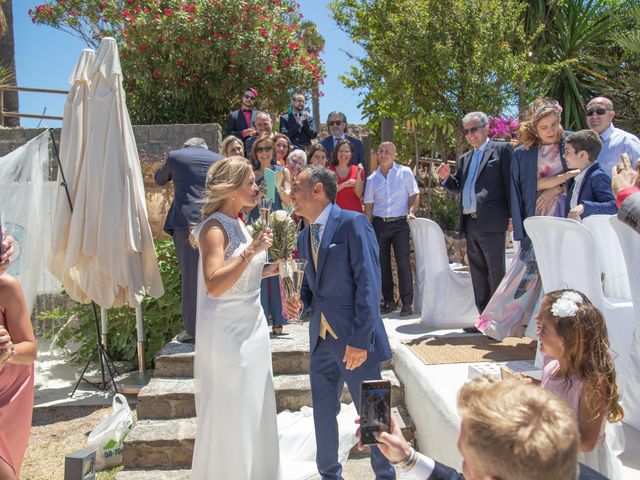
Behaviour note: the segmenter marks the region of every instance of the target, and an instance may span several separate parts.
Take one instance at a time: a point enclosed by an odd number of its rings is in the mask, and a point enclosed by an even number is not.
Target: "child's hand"
[[[519,372],[519,378],[518,378],[521,383],[526,384],[532,385],[534,384],[534,380],[530,377],[525,374],[523,371]]]
[[[577,221],[581,221],[581,217],[584,212],[584,205],[580,204],[575,207],[569,211],[568,216],[569,219],[572,219]]]

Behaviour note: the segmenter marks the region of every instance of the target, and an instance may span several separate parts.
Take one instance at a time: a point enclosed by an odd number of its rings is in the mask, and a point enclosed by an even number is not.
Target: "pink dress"
[[[557,175],[564,171],[560,155],[560,144],[552,144],[550,145],[540,145],[538,148],[538,160],[537,164],[538,178],[540,178]],[[541,216],[548,216],[565,217],[566,193],[562,193],[556,197],[555,201],[543,210],[536,209],[536,215]],[[537,194],[540,195],[542,191]]]
[[[0,458],[10,465],[18,477],[27,447],[32,418],[34,395],[34,365],[24,365],[6,364],[0,371]],[[6,327],[4,309],[0,306],[0,324]]]
[[[612,438],[623,434],[619,424],[617,428],[605,421],[597,444],[591,452],[578,452],[578,461],[592,468],[611,480],[622,479],[622,473],[621,462],[617,456],[620,452],[614,453],[614,443],[625,441],[620,438]],[[583,381],[573,374],[568,381],[561,375],[557,375],[560,367],[558,360],[545,357],[545,361],[549,360],[543,370],[541,382],[542,387],[552,392],[567,402],[578,418]],[[608,433],[605,437],[605,427]]]

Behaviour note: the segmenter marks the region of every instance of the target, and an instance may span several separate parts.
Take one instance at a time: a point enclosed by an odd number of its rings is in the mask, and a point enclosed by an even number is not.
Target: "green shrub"
[[[142,308],[145,332],[145,361],[147,366],[151,366],[154,354],[183,328],[181,310],[181,277],[172,238],[155,242],[159,268],[165,291],[164,295],[157,299],[146,296],[142,302]],[[57,345],[63,348],[77,342],[80,346],[71,353],[71,361],[78,363],[86,362],[94,353],[97,341],[94,312],[92,304],[77,304],[69,310],[61,309],[40,313],[37,317],[56,318],[64,320],[75,317],[77,321],[66,321],[62,327],[50,329],[44,336],[51,339],[55,337]],[[130,362],[134,364],[137,360],[137,345],[135,309],[127,306],[108,310],[108,352],[112,360]],[[98,306],[96,311],[99,320]]]

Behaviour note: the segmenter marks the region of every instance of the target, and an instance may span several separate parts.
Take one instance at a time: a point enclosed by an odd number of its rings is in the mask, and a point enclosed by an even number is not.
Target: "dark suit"
[[[255,126],[255,122],[258,111],[254,109],[251,113],[251,119],[250,124],[247,124],[245,117],[242,110],[233,111],[228,114],[227,123],[227,135],[233,135],[240,139],[244,142],[246,157],[250,153],[246,151],[247,140],[252,137],[243,138],[242,131]]]
[[[348,135],[345,135],[345,139],[349,141],[354,147],[354,155],[352,159],[352,164],[356,165],[364,162],[364,148],[362,143],[359,139],[352,137]],[[334,147],[334,138],[330,135],[323,139],[320,143],[323,145],[327,152],[328,164],[331,162],[332,155]]]
[[[317,130],[312,116],[308,115],[307,119],[300,124],[296,119],[294,112],[291,112],[280,117],[280,133],[288,136],[294,146],[305,150],[311,144],[311,140],[317,138]]]
[[[538,165],[538,147],[534,146],[527,150],[521,145],[515,149],[514,156],[511,166],[511,210],[514,239],[518,241],[529,240],[524,229],[524,220],[535,215],[537,195]],[[565,140],[569,132],[565,132],[565,136],[560,143],[560,157],[564,172],[569,170],[564,158],[564,152]]]
[[[435,462],[435,469],[428,479],[429,480],[464,480],[464,475],[449,467],[438,462]],[[578,480],[607,480],[604,476],[589,467],[579,463],[579,471]],[[562,479],[565,480],[574,480],[572,479]]]
[[[600,214],[612,215],[617,213],[616,201],[611,189],[611,178],[604,171],[599,163],[594,163],[587,168],[580,186],[580,189],[577,200],[577,205],[584,204],[584,212],[581,216],[582,219],[586,218],[591,215]],[[565,216],[568,215],[571,208],[570,203],[576,183],[575,177],[569,180]]]
[[[190,227],[201,220],[201,211],[202,205],[199,203],[203,196],[207,170],[211,164],[224,157],[203,147],[188,147],[170,152],[166,162],[155,174],[155,180],[158,185],[164,185],[172,180],[174,184],[174,198],[170,207],[164,226],[164,230],[173,237],[177,257],[181,272],[182,282],[182,308],[183,322],[186,332],[195,337],[197,280],[198,262],[199,252],[191,246],[188,240]]]
[[[324,480],[341,478],[342,468],[338,461],[338,428],[336,416],[340,409],[340,398],[345,380],[355,405],[359,412],[360,385],[362,381],[380,379],[380,362],[391,358],[391,350],[379,311],[379,302],[381,282],[378,247],[373,229],[366,216],[358,213],[341,209],[336,204],[331,204],[331,209],[317,253],[317,271],[314,265],[311,248],[310,227],[305,227],[299,235],[297,245],[299,257],[307,260],[301,295],[305,308],[311,308],[310,333],[310,377],[317,450],[317,466]],[[394,470],[376,447],[371,447],[371,464],[379,480],[396,478]],[[368,351],[366,361],[354,370],[346,370],[345,365],[342,361],[347,345]],[[321,326],[321,312],[338,339],[327,333],[324,340],[319,337]]]
[[[489,141],[481,158],[475,180],[476,217],[463,215],[462,194],[472,160],[474,150],[470,150],[461,156],[455,174],[450,175],[442,184],[450,193],[460,193],[460,228],[466,239],[468,257],[476,305],[481,313],[483,311],[505,274],[505,236],[510,215],[510,172],[513,149],[509,143]]]

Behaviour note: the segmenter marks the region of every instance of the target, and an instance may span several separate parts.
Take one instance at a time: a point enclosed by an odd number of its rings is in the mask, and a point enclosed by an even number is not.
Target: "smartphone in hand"
[[[360,443],[363,445],[369,445],[378,443],[375,437],[375,433],[390,431],[391,399],[391,384],[389,380],[362,381],[360,395]]]

